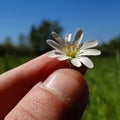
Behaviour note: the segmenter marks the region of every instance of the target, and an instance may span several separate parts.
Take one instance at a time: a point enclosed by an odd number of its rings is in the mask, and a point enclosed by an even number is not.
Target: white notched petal
[[[57,55],[56,55],[54,51],[53,52],[49,52],[48,55],[48,57],[53,58],[55,58],[59,56]]]
[[[67,42],[67,43],[71,41],[71,38],[72,34],[66,34],[65,37],[65,42]]]
[[[65,53],[59,50],[58,52],[58,50],[54,50],[55,54],[58,55],[63,55]]]
[[[96,49],[84,49],[86,50],[82,50],[78,53],[77,54],[76,56],[78,57],[81,56],[89,56],[92,55],[90,56],[100,55],[101,53],[102,52]]]
[[[59,50],[61,46],[56,42],[52,40],[49,39],[45,41],[53,48]]]
[[[56,32],[52,32],[52,35],[57,42],[59,42],[60,45],[64,45],[64,41]]]
[[[75,58],[74,57],[71,61],[71,62],[74,66],[79,67],[82,65],[79,59]]]
[[[81,29],[80,29],[76,30],[76,31],[74,35],[74,41],[77,41],[82,39],[83,35],[83,33]]]
[[[70,58],[71,58],[71,57],[64,55],[60,55],[56,58],[60,61],[66,60]]]
[[[56,50],[54,50],[50,52],[49,51],[48,56],[51,58],[55,58],[60,56],[63,55],[63,52]]]
[[[83,64],[89,68],[93,68],[94,66],[92,61],[87,57],[82,57],[78,58]]]
[[[79,45],[83,36],[83,33],[81,29],[79,29],[77,30],[76,31],[74,35],[74,39],[73,43],[77,49]]]
[[[81,45],[80,49],[86,49],[94,47],[98,45],[98,41],[87,41],[85,42],[84,42],[82,46]]]

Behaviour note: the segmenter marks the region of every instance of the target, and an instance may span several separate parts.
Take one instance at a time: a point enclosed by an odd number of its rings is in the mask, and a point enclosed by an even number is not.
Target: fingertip
[[[76,99],[77,96],[78,98],[78,94],[80,94],[84,93],[84,90],[87,89],[87,85],[84,78],[83,77],[81,73],[73,69],[71,69],[65,68],[67,69],[60,69],[54,72],[45,80],[43,84],[47,87],[46,88],[52,89],[53,90],[57,92],[59,93],[57,94],[61,94],[64,98],[71,99]]]
[[[72,120],[76,120],[78,118],[80,119],[86,107],[88,101],[89,93],[88,87],[86,82],[84,78],[80,72],[72,69],[59,69],[53,73],[47,78],[43,84],[44,84],[43,88],[48,89],[46,90],[51,91],[65,100],[69,105],[69,107],[63,116],[66,119]]]

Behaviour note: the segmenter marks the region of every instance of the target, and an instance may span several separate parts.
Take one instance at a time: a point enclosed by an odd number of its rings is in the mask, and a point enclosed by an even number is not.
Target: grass
[[[20,56],[22,57],[15,56],[5,55],[7,56],[0,57],[0,74],[11,69],[20,65],[32,59],[34,57],[30,56],[32,57],[27,57],[23,56],[25,57]]]
[[[119,61],[120,61],[119,53],[117,51],[116,53],[116,57],[96,57],[93,59],[95,67],[93,69],[89,69],[86,74],[85,77],[89,88],[90,96],[88,105],[86,110],[83,116],[82,120],[120,120],[120,110],[119,112],[120,105],[120,97],[119,93],[120,89],[120,65]],[[22,57],[12,56],[6,55],[8,56],[1,57],[0,60],[0,73],[2,73],[19,65],[33,58],[31,57]]]
[[[120,120],[120,110],[119,112],[120,104],[119,105],[120,97],[119,93],[120,89],[120,66],[118,53],[116,59],[115,57],[101,58],[103,57],[97,58],[96,58],[93,60],[95,64],[95,66],[94,68],[89,70],[86,75],[85,77],[89,87],[90,94],[90,98],[88,106],[84,115],[83,120]]]

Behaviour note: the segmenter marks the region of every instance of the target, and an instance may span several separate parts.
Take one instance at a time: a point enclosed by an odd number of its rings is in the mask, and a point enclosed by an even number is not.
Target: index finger
[[[50,73],[60,68],[64,68],[68,67],[68,65],[65,61],[61,62],[56,59],[52,59],[47,56],[47,52],[46,54],[43,54],[43,55],[36,58],[22,65],[11,70],[0,75],[0,88],[4,87],[4,86],[8,87],[6,86],[11,86],[13,84],[23,82],[30,84],[31,82],[31,84],[35,84],[39,81],[41,81],[45,79]]]

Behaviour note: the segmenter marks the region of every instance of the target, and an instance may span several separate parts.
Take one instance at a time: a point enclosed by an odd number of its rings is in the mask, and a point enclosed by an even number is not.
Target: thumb
[[[34,86],[29,92],[15,107],[5,118],[5,120],[16,120],[14,119],[21,120],[79,120],[83,113],[88,99],[88,88],[85,81],[82,76],[78,71],[70,69],[61,69],[59,70],[58,70],[53,73],[42,83],[41,82]]]

